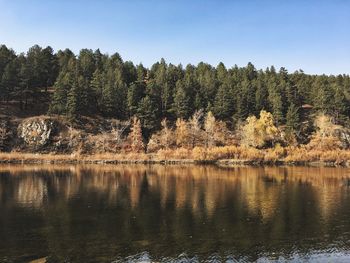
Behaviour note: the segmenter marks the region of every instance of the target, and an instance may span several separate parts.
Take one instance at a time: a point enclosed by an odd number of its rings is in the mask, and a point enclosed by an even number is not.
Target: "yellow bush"
[[[275,162],[282,159],[285,155],[286,153],[286,149],[284,148],[279,144],[277,144],[274,148],[267,150],[266,154],[264,156],[264,160],[270,162]]]
[[[207,150],[205,148],[201,147],[195,147],[192,151],[192,157],[195,161],[196,160],[202,161],[207,160]]]
[[[239,156],[241,152],[241,148],[236,146],[224,146],[220,147],[215,147],[207,149],[207,159],[210,160],[229,159],[235,158],[239,158]]]
[[[248,160],[253,161],[262,161],[264,158],[264,153],[260,150],[250,147],[242,147],[240,155],[237,157],[240,159]]]
[[[273,117],[274,116],[270,113],[263,110],[260,113],[260,117],[258,120],[255,116],[251,116],[247,118],[246,123],[241,129],[242,137],[242,142],[241,140],[242,145],[260,148],[266,146],[267,143],[276,141],[280,136],[279,130],[275,127]]]

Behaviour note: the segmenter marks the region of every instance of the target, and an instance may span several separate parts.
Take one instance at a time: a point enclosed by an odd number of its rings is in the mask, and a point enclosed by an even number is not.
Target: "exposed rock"
[[[32,118],[24,120],[18,127],[17,133],[19,138],[22,138],[26,145],[35,148],[39,148],[45,145],[49,142],[54,130],[55,123],[53,120],[44,118],[36,117],[38,118]]]
[[[342,128],[335,130],[335,134],[339,139],[341,143],[342,148],[346,149],[350,148],[350,129]]]

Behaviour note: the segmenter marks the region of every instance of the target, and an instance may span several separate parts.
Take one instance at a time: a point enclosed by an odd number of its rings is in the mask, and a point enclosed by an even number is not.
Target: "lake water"
[[[141,165],[109,166],[51,166],[0,166],[0,262],[37,262],[220,262],[251,261],[266,262],[275,261],[350,262],[350,170],[345,168],[290,167],[250,167],[220,168],[212,166],[145,166]]]

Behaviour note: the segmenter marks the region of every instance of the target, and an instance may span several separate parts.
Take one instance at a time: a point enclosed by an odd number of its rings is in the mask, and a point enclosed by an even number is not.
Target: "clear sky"
[[[105,53],[119,52],[123,59],[149,66],[163,57],[168,62],[185,64],[189,63],[196,64],[201,60],[216,66],[221,60],[228,68],[236,64],[242,67],[251,61],[258,69],[273,65],[277,68],[284,66],[290,71],[302,69],[307,73],[318,74],[329,74],[350,73],[350,0],[289,0],[271,1],[267,0],[253,1],[233,0],[229,1],[219,0],[215,1],[197,0],[128,0],[122,1],[94,0],[0,0],[0,43],[5,44],[18,52],[26,51],[31,45],[52,46],[55,50],[69,48],[76,52],[83,48],[100,49]]]

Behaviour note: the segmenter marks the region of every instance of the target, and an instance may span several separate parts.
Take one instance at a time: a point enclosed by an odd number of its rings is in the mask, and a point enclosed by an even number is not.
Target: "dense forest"
[[[43,48],[37,45],[30,48],[27,53],[18,54],[3,44],[0,48],[0,98],[2,104],[15,103],[21,111],[30,111],[33,105],[42,103],[43,96],[50,99],[47,115],[62,115],[73,121],[83,116],[99,116],[121,120],[127,120],[136,116],[140,121],[144,138],[148,139],[153,134],[168,125],[173,128],[181,120],[188,120],[199,111],[204,116],[209,113],[218,121],[225,123],[229,129],[234,130],[251,115],[257,116],[266,111],[273,115],[273,124],[295,135],[298,140],[303,141],[303,133],[307,133],[308,128],[305,124],[309,118],[321,112],[332,118],[333,123],[348,127],[350,112],[350,75],[309,75],[300,70],[290,73],[284,68],[277,70],[272,66],[263,70],[256,69],[250,62],[244,67],[235,66],[228,68],[221,62],[215,67],[203,62],[195,66],[190,64],[186,66],[169,64],[163,59],[147,68],[141,64],[135,65],[129,61],[123,61],[118,52],[112,55],[104,54],[98,50],[82,49],[77,56],[69,49],[55,51],[50,47]],[[167,123],[162,122],[165,118]]]

